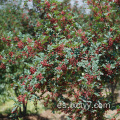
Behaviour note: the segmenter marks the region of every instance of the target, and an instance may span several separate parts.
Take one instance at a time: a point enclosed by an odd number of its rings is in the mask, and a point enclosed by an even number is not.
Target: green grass
[[[0,105],[0,112],[3,116],[4,115],[10,114],[11,110],[14,105],[13,106],[14,102],[15,101],[10,100]]]
[[[4,102],[6,103],[0,104],[0,114],[5,115],[5,116],[10,114],[12,109],[14,106],[14,101],[10,100],[8,101]],[[38,110],[38,112],[36,112],[33,102],[28,102],[27,109],[27,113],[30,114],[32,113],[35,114],[37,113],[38,114],[42,113],[45,109],[43,105],[42,106],[41,102],[38,102],[37,108]]]
[[[1,115],[5,115],[6,116],[11,114],[11,110],[12,110],[14,106],[14,101],[9,97],[13,97],[16,101],[17,100],[17,96],[16,98],[14,91],[10,88],[7,88],[7,94],[1,95],[0,96],[0,113]],[[43,105],[39,100],[37,106],[37,111],[39,112],[36,112],[33,102],[28,101],[27,108],[27,113],[29,114],[33,113],[34,114],[39,114],[44,111],[45,111],[45,109]]]

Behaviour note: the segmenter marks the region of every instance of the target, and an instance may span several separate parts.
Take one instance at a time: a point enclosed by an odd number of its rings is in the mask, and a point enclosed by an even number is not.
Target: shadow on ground
[[[47,118],[43,117],[39,115],[33,114],[29,114],[31,115],[26,115],[25,117],[21,117],[22,119],[20,120],[50,120]],[[8,116],[10,115],[4,115],[0,114],[0,120],[13,120]]]

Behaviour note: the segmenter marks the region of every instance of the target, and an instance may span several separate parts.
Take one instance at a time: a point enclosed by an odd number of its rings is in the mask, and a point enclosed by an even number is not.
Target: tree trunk
[[[27,112],[27,103],[25,104],[23,104],[23,116],[25,116]]]

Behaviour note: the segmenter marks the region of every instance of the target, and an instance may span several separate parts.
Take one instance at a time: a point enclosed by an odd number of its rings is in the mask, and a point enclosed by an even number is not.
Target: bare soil
[[[62,114],[57,113],[53,114],[51,110],[47,110],[43,111],[40,115],[34,115],[36,114],[31,115],[33,114],[25,116],[23,119],[24,120],[68,120],[66,118],[66,114],[64,113],[60,113]],[[108,116],[113,116],[116,112],[117,114],[117,110],[112,110],[114,111],[110,110],[107,110],[109,111],[106,111],[104,115],[106,116],[110,115]],[[120,103],[120,89],[119,91],[115,91],[116,94],[118,94],[117,100],[116,104]],[[6,117],[8,116],[0,116],[0,120],[11,120]],[[120,114],[116,119],[116,120],[120,120]],[[85,117],[82,119],[85,120]],[[106,120],[110,120],[108,119],[106,118]],[[105,93],[106,92],[102,93],[105,94]]]

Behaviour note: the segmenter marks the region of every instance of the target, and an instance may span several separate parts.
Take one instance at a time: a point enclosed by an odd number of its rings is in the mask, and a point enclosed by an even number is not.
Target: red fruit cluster
[[[9,54],[12,58],[13,55],[13,52],[9,52]]]
[[[36,71],[37,70],[33,67],[30,67],[30,70],[31,74],[34,74]]]
[[[120,6],[120,0],[115,0],[114,2]]]
[[[59,53],[63,51],[64,47],[64,44],[62,44],[58,46],[55,50],[55,51]]]
[[[0,55],[0,59],[1,61],[3,57],[1,56],[3,55]]]
[[[61,67],[59,65],[56,69],[60,71],[61,69]]]
[[[67,71],[67,67],[64,63],[61,68],[63,72],[64,71]]]
[[[48,9],[50,8],[50,4],[47,0],[45,3],[46,4]]]
[[[4,63],[1,63],[0,68],[5,69],[6,69],[6,67]]]
[[[42,45],[41,46],[41,42],[36,40],[34,44],[34,48],[38,50],[38,52],[42,51],[44,49]]]
[[[10,45],[11,41],[12,40],[7,39],[4,37],[0,39],[8,45],[6,46],[10,46],[11,44]]]
[[[87,80],[87,84],[91,84],[92,83],[94,78],[95,78],[95,76],[87,74],[86,73],[84,77],[87,78],[88,82]]]
[[[18,37],[14,37],[14,41],[19,41],[19,38]]]
[[[35,88],[41,89],[40,88],[40,83],[36,83],[38,84],[35,84]]]
[[[43,62],[40,63],[44,66],[42,67],[50,67],[52,65],[47,64],[47,60],[44,59]]]
[[[29,83],[29,87],[28,85],[27,90],[31,92],[32,95],[33,92],[33,88],[32,85],[31,87]]]
[[[70,60],[69,58],[69,62],[72,66],[76,66],[78,62],[78,60],[76,60],[73,56]]]
[[[17,97],[18,101],[23,103],[24,104],[28,101],[25,101],[26,95],[27,94],[24,95],[20,95]]]
[[[41,24],[38,20],[37,25],[37,27],[41,26]]]
[[[31,80],[33,76],[31,75],[29,75],[28,78],[29,79]]]
[[[60,13],[63,15],[65,15],[65,12],[63,11]]]
[[[41,73],[35,77],[38,79],[39,79],[39,81],[43,78],[44,78]]]
[[[18,47],[18,48],[22,49],[24,46],[23,42],[21,40],[20,43],[19,41],[17,45]]]
[[[113,73],[111,69],[111,65],[109,64],[106,65],[106,70],[108,73],[108,75],[111,75]]]
[[[113,45],[113,41],[112,38],[109,38],[109,46],[112,46]]]

